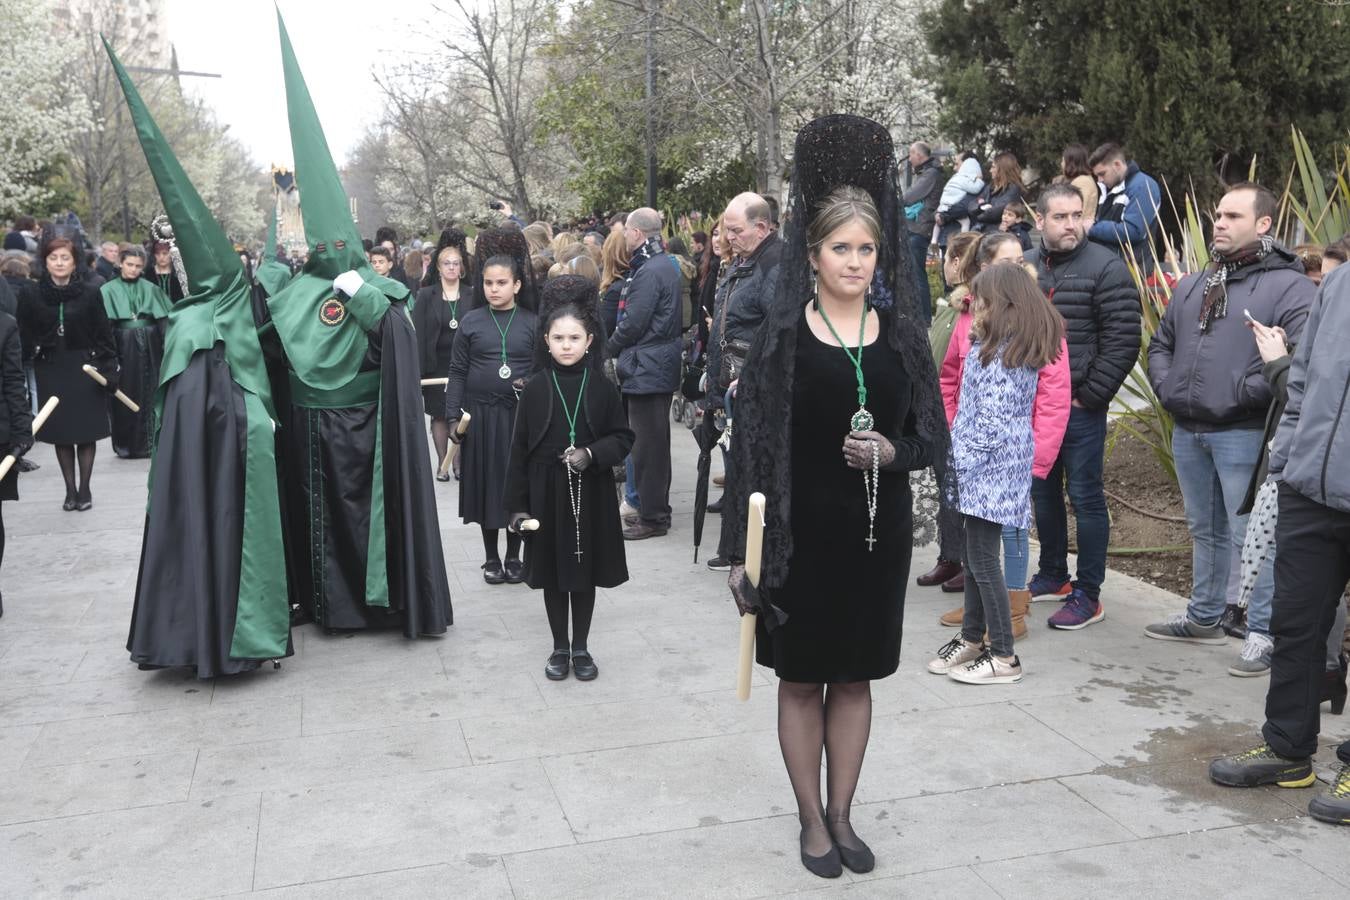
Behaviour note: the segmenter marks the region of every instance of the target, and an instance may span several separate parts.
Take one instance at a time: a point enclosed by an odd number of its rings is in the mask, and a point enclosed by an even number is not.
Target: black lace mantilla
[[[791,480],[790,435],[798,321],[812,290],[806,229],[817,204],[837,188],[851,185],[868,191],[882,216],[883,238],[877,269],[882,287],[895,298],[892,308],[881,312],[887,344],[901,355],[913,385],[912,412],[921,438],[930,444],[935,484],[947,484],[949,434],[925,324],[917,311],[907,229],[897,187],[897,164],[891,137],[879,123],[858,116],[834,115],[812,120],[797,134],[794,167],[777,288],[767,319],[756,334],[738,390],[733,448],[741,475],[729,484],[728,524],[733,526],[735,546],[743,546],[747,498],[750,491],[762,491],[767,499],[761,583],[771,588],[783,585],[792,551],[790,495]],[[932,540],[936,503],[926,497],[914,507],[916,545]]]

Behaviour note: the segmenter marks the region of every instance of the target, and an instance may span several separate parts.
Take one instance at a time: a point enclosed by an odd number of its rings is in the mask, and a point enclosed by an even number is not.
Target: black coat
[[[618,278],[607,288],[601,298],[598,310],[603,329],[606,335],[613,334],[617,321],[618,305],[625,283],[624,279]]]
[[[90,358],[97,361],[95,366],[106,375],[116,370],[117,350],[100,291],[102,280],[86,272],[80,289],[64,306],[65,348],[88,351]],[[29,282],[19,296],[17,317],[26,362],[56,348],[61,315],[57,304],[50,302],[44,295],[42,282]]]
[[[633,446],[634,432],[628,427],[619,393],[595,368],[590,371],[583,396],[582,411],[577,420],[577,446],[589,449],[593,462],[581,475],[581,559],[576,559],[577,530],[570,506],[564,465],[560,458],[568,443],[568,424],[552,377],[556,367],[551,364],[530,380],[520,395],[507,471],[505,501],[509,515],[527,512],[542,523],[540,529],[528,537],[525,548],[525,580],[531,587],[570,591],[617,586],[628,579],[621,523],[614,497],[612,467],[621,464]],[[559,384],[569,403],[574,401],[581,384],[581,364],[569,370],[558,367]]]
[[[973,197],[968,196],[964,202],[954,204],[944,215],[944,221],[950,222],[969,217],[972,224],[972,230],[987,232],[998,231],[1004,209],[1011,201],[1023,199],[1023,191],[1016,183],[1007,185],[997,193],[993,191],[992,185],[987,185],[983,190]]]
[[[1030,250],[1024,258],[1036,267],[1039,285],[1065,320],[1073,398],[1087,409],[1098,410],[1106,408],[1137,361],[1141,344],[1141,310],[1138,291],[1128,270],[1118,255],[1100,245],[1085,241],[1071,251],[1047,251],[1042,248]]]
[[[8,452],[15,442],[31,443],[31,417],[17,321],[8,314],[0,313],[0,457]]]
[[[448,376],[452,349],[456,331],[449,328],[451,313],[450,305],[443,300],[439,280],[435,284],[418,290],[415,304],[409,314],[417,333],[421,374],[423,378],[444,377]],[[475,305],[471,302],[472,287],[462,280],[456,308],[459,320]]]

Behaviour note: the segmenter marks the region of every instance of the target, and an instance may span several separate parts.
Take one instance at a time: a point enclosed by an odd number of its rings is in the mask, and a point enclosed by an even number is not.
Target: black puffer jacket
[[[1065,320],[1074,400],[1087,409],[1103,409],[1108,406],[1137,360],[1141,342],[1141,310],[1138,292],[1126,266],[1117,255],[1102,246],[1085,241],[1071,251],[1046,251],[1042,246],[1027,252],[1025,259],[1036,267],[1039,284]]]

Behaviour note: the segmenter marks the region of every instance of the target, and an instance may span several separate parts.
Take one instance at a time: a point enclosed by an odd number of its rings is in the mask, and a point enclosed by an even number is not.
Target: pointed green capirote
[[[275,260],[277,248],[277,231],[276,196],[272,197],[266,241],[261,259],[265,261]]]
[[[285,285],[290,281],[292,274],[288,266],[280,262],[277,253],[277,229],[276,198],[273,197],[266,241],[255,275],[256,280],[261,284],[268,297],[276,296]]]

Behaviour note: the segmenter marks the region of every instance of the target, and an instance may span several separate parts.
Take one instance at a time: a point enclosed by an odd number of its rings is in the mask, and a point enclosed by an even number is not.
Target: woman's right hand
[[[452,444],[458,445],[463,441],[464,435],[458,431],[458,424],[461,418],[457,417],[448,421],[449,439]]]

